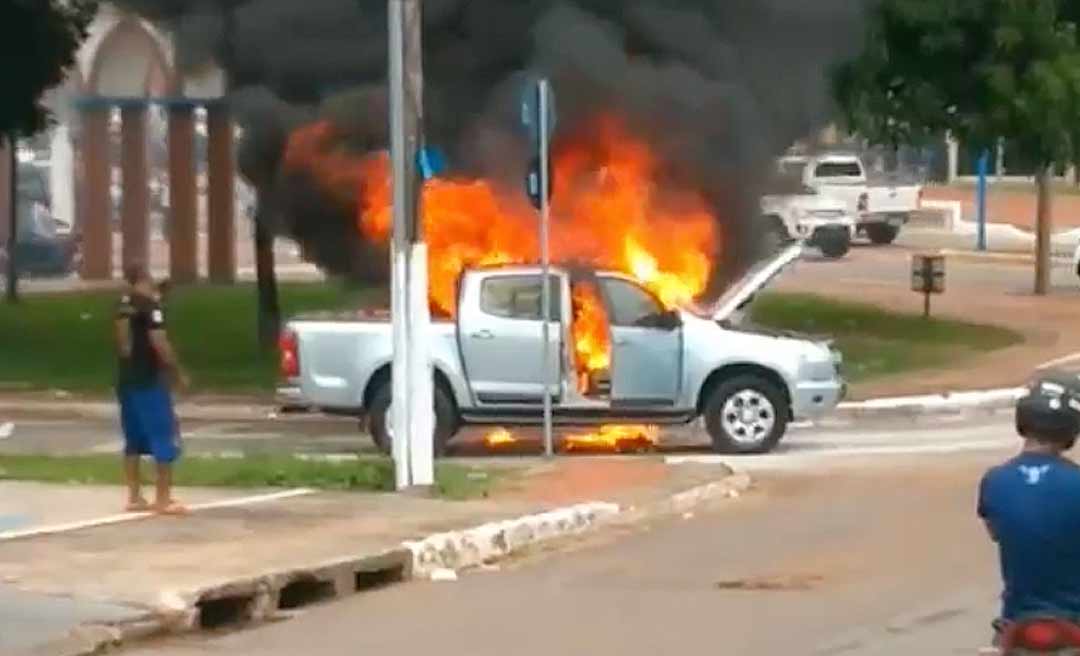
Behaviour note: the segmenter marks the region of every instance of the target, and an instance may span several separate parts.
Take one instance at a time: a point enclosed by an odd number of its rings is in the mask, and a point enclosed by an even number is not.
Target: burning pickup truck
[[[753,268],[709,310],[667,309],[657,296],[630,276],[610,271],[579,273],[563,267],[552,267],[551,370],[557,372],[557,386],[552,388],[554,419],[558,425],[620,424],[685,424],[702,417],[716,451],[724,453],[764,453],[779,444],[791,420],[817,417],[831,410],[844,394],[839,355],[825,341],[740,327],[734,317],[745,309],[758,291],[802,254],[798,245]],[[463,424],[534,425],[542,421],[544,367],[542,359],[541,270],[535,266],[505,265],[468,269],[461,276],[456,319],[432,321],[430,337],[435,377],[435,453],[440,455]],[[389,450],[388,414],[391,403],[391,328],[388,318],[357,318],[349,320],[294,320],[287,325],[282,341],[282,371],[288,385],[280,391],[288,402],[332,413],[365,416],[377,446]]]

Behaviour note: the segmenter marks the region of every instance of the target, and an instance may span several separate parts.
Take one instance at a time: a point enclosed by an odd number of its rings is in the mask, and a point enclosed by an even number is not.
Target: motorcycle
[[[1059,656],[1080,656],[1080,625],[1069,621],[1050,618],[1039,618],[1016,622],[1007,627],[1002,634],[1000,652],[1001,656],[1033,656],[1041,654],[1047,654]]]

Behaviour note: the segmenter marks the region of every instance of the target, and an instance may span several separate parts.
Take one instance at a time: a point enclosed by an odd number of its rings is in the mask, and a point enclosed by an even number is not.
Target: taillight
[[[918,192],[917,199],[917,209],[921,209],[923,205],[924,195],[924,191],[921,187]]]
[[[864,212],[868,210],[868,201],[869,199],[868,194],[864,193],[859,196],[857,204],[857,211]]]
[[[286,331],[281,334],[279,341],[280,369],[281,376],[286,379],[297,378],[300,374],[298,343],[297,335],[291,331]]]
[[[1030,650],[1036,653],[1050,652],[1059,649],[1080,647],[1080,626],[1069,622],[1053,619],[1023,621],[1016,626],[1006,635],[1005,647]]]

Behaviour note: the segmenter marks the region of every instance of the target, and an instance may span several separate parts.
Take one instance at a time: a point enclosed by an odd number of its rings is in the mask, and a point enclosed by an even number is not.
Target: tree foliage
[[[965,144],[979,148],[991,146],[1002,137],[1027,158],[1045,165],[1075,161],[1080,143],[1080,49],[1076,38],[1080,7],[1076,0],[881,0],[869,10],[863,54],[833,71],[834,94],[850,127],[873,142],[893,145],[917,143],[948,131]]]
[[[0,100],[0,132],[29,135],[45,127],[50,115],[42,103],[44,92],[64,82],[67,70],[74,64],[77,52],[97,11],[97,0],[6,0],[0,4],[0,60],[5,63],[3,72],[4,92]]]

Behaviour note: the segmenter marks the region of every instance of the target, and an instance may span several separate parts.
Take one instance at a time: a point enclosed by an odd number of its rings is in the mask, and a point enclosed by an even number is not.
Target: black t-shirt
[[[150,331],[164,329],[165,323],[164,311],[157,299],[137,294],[127,294],[121,298],[117,305],[116,319],[128,321],[130,348],[130,355],[126,357],[120,353],[118,359],[118,385],[123,386],[150,386],[159,383],[162,368],[160,360],[150,341]]]

